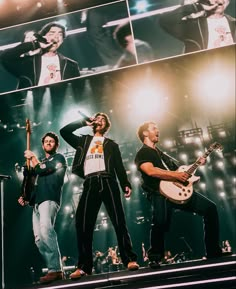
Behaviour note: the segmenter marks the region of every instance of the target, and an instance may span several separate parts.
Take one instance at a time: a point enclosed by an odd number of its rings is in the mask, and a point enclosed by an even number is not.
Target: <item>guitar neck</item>
[[[27,150],[30,150],[30,133],[31,132],[27,131],[27,141],[26,139],[27,145]],[[30,169],[30,160],[28,159],[27,158],[26,163],[28,170]]]
[[[187,171],[187,173],[192,174],[194,173],[197,168],[201,165],[201,162],[198,160],[196,160],[194,164],[191,166],[190,167]],[[201,157],[206,158],[212,153],[214,149],[210,147],[203,155],[203,156]]]

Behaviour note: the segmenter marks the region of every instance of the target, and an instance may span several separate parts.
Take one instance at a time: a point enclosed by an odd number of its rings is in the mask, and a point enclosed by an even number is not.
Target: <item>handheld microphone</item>
[[[34,33],[34,35],[37,40],[38,41],[45,44],[50,44],[48,42],[44,37],[37,33]]]
[[[83,113],[84,112],[78,111],[78,113],[82,116],[85,121],[87,121],[91,122],[90,117]]]
[[[183,22],[184,21],[190,19],[195,19],[206,16],[206,14],[205,10],[201,10],[203,11],[200,11],[196,13],[192,13],[189,15],[182,17]]]

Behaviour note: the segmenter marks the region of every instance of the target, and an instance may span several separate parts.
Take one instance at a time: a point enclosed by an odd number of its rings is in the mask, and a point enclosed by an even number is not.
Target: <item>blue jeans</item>
[[[59,210],[60,206],[54,201],[48,200],[50,201],[45,201],[41,203],[34,206],[32,219],[33,225],[33,230],[35,239],[35,243],[44,259],[49,272],[55,272],[62,271],[61,255],[60,254],[57,238],[57,235],[54,228],[55,223],[57,214]]]

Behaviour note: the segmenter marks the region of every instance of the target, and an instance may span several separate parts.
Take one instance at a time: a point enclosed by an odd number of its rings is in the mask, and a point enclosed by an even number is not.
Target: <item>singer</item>
[[[59,131],[64,140],[72,146],[76,151],[72,167],[72,172],[85,179],[82,193],[76,213],[76,225],[78,253],[78,269],[70,275],[70,279],[78,279],[83,276],[92,274],[93,264],[93,256],[92,247],[93,233],[98,213],[102,203],[104,203],[108,214],[114,227],[116,234],[121,258],[124,265],[130,270],[137,270],[139,266],[136,261],[138,256],[133,252],[131,240],[128,232],[118,184],[117,177],[124,194],[125,199],[131,197],[131,185],[129,181],[121,158],[121,154],[118,145],[112,140],[104,136],[111,126],[110,120],[106,114],[100,112],[88,121],[84,120],[75,121],[67,125]],[[86,126],[91,126],[94,135],[82,135],[78,136],[72,133],[76,130]]]
[[[225,15],[225,10],[229,4],[230,0],[200,0],[197,2],[182,6],[170,12],[164,13],[160,16],[160,26],[168,33],[183,42],[185,47],[185,53],[214,48],[233,44],[236,40],[236,19],[226,14]]]
[[[42,27],[42,28],[38,33],[34,33],[34,38],[30,41],[22,43],[15,47],[4,51],[1,56],[2,63],[5,69],[18,78],[18,84],[16,89],[26,88],[28,87],[40,85],[46,85],[63,80],[80,76],[80,70],[77,62],[70,59],[59,53],[58,50],[63,43],[66,35],[66,31],[64,26],[56,22],[51,22]],[[30,51],[38,51],[32,55]]]

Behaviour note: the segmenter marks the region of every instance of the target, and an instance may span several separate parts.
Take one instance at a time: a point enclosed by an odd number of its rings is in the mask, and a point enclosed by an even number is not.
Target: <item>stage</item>
[[[90,276],[86,276],[77,281],[66,280],[60,281],[56,281],[47,285],[34,284],[30,286],[25,286],[20,288],[32,288],[36,289],[45,288],[49,289],[70,288],[92,288],[90,289],[120,288],[124,289],[145,288],[165,289],[172,288],[186,288],[199,289],[203,288],[226,289],[236,289],[236,254],[229,256],[227,256],[212,260],[193,260],[180,263],[164,265],[164,264],[158,269],[154,270],[149,268],[142,267],[137,271],[132,272],[124,270],[115,272],[96,274]]]

